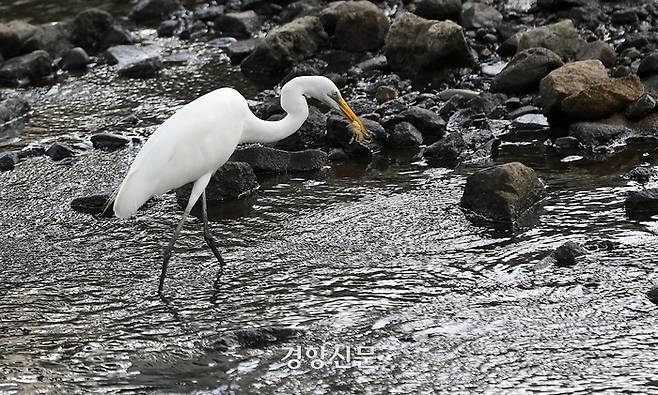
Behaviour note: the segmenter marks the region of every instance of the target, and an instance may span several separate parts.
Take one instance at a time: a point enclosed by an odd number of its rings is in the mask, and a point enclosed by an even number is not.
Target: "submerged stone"
[[[506,227],[513,227],[529,209],[545,196],[544,184],[538,177],[533,169],[518,162],[511,162],[478,171],[468,177],[461,201],[462,206],[484,219]]]

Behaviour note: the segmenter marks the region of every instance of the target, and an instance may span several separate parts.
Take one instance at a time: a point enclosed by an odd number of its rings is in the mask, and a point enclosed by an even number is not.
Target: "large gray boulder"
[[[580,48],[585,42],[579,35],[572,21],[570,20],[564,20],[564,21],[518,33],[511,40],[518,39],[518,51],[535,47],[543,47],[551,50],[564,58],[571,58],[575,56]]]
[[[546,48],[531,48],[517,53],[500,73],[494,77],[491,86],[491,92],[523,93],[537,89],[541,80],[551,71],[563,65],[563,63],[559,55]]]
[[[609,80],[605,66],[598,60],[586,60],[567,64],[554,70],[541,80],[540,85],[540,89],[539,102],[543,108],[544,113],[548,114],[559,110],[563,99],[567,97],[578,93],[587,88]]]
[[[461,26],[451,21],[438,21],[428,20],[407,12],[397,17],[386,37],[385,52],[390,67],[395,70],[410,72],[417,72],[431,68],[436,68],[449,65],[472,65],[473,59],[465,40]]]
[[[544,184],[538,177],[534,170],[518,162],[511,162],[478,171],[468,177],[461,201],[461,206],[475,214],[479,217],[506,227],[513,227],[529,209],[545,196]]]
[[[283,77],[287,69],[299,62],[314,55],[327,41],[328,37],[319,19],[313,16],[308,16],[297,19],[271,31],[258,45],[252,53],[241,62],[241,69],[244,74],[251,77]]]
[[[129,44],[133,42],[132,36],[125,30],[114,22],[113,17],[105,11],[97,9],[89,9],[77,15],[69,25],[70,40],[74,44],[81,47],[91,54],[95,54],[101,52],[114,45]]]
[[[382,46],[390,25],[388,17],[380,8],[368,1],[340,1],[332,3],[321,12],[320,18],[325,30],[330,34],[333,47],[355,52],[374,50]]]

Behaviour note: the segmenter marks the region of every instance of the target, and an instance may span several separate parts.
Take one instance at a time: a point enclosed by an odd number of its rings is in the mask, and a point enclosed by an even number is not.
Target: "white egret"
[[[153,133],[137,155],[118,191],[113,206],[115,215],[120,218],[130,218],[149,198],[193,182],[190,197],[181,219],[164,251],[164,255],[159,283],[158,292],[162,293],[165,276],[172,249],[186,219],[197,200],[202,197],[202,211],[205,240],[213,252],[223,270],[224,262],[208,227],[205,189],[214,173],[226,162],[240,143],[271,143],[285,138],[298,130],[305,121],[309,113],[306,97],[311,97],[343,113],[351,121],[350,130],[356,143],[363,144],[368,138],[368,132],[342,97],[336,85],[324,76],[303,76],[292,79],[282,87],[280,101],[287,114],[283,119],[276,121],[266,121],[258,118],[251,112],[245,99],[238,91],[230,88],[221,88],[204,95],[184,106],[169,118]]]

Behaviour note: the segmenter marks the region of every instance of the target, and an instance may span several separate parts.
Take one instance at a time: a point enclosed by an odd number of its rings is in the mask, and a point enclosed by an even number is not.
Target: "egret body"
[[[167,267],[173,246],[188,215],[195,203],[202,197],[202,204],[205,239],[223,268],[224,262],[208,229],[205,189],[214,173],[226,162],[239,144],[248,143],[271,143],[285,138],[298,130],[305,121],[309,113],[306,97],[311,97],[343,113],[351,122],[350,130],[355,141],[362,143],[368,139],[367,130],[342,97],[338,89],[332,81],[322,76],[295,77],[281,88],[281,106],[287,114],[283,119],[276,121],[267,121],[260,119],[251,112],[245,98],[236,90],[229,88],[221,88],[204,95],[184,106],[164,122],[150,137],[140,150],[119,188],[113,207],[115,215],[120,218],[130,218],[149,198],[193,182],[192,190],[181,220],[165,250],[158,291],[162,292]]]

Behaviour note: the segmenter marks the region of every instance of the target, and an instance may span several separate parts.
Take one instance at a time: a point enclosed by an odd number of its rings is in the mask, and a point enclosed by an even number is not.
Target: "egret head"
[[[339,90],[333,82],[328,78],[321,76],[315,76],[311,77],[306,77],[305,95],[313,98],[342,113],[350,122],[349,130],[352,134],[352,140],[362,145],[369,141],[369,133],[357,115],[356,115],[343,98]]]

